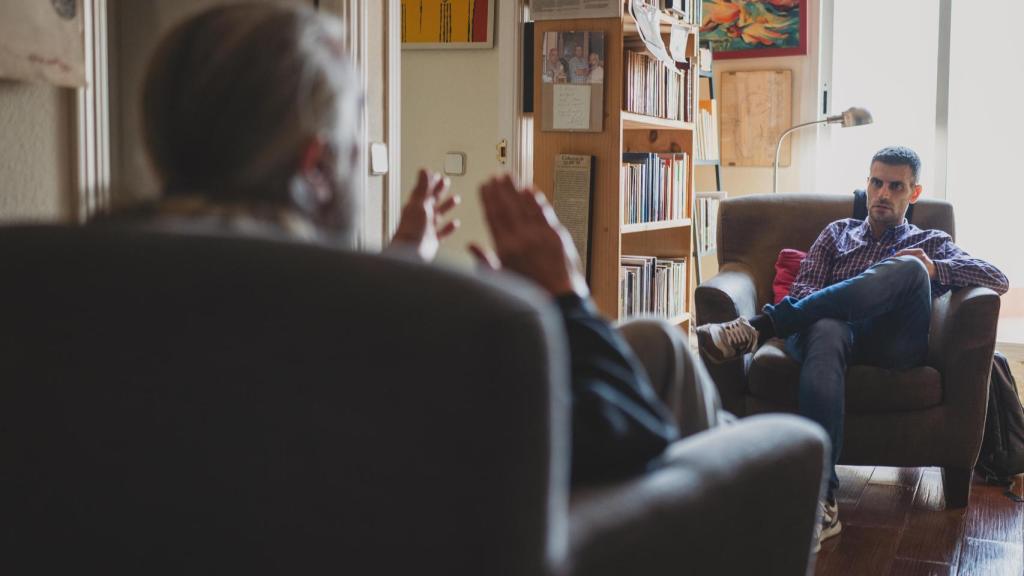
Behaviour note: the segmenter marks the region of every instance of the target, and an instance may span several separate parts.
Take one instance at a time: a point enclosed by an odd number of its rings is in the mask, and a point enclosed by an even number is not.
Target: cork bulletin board
[[[792,72],[788,70],[730,71],[722,74],[722,86],[719,107],[721,138],[721,162],[727,166],[771,167],[774,161],[775,149],[780,135],[792,125]],[[791,138],[787,138],[783,145],[780,156],[780,166],[789,166],[791,154]]]

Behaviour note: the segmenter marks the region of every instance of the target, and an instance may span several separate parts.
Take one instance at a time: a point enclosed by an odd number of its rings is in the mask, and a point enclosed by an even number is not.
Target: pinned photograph
[[[549,32],[544,35],[541,66],[543,84],[604,84],[605,45],[603,32]]]

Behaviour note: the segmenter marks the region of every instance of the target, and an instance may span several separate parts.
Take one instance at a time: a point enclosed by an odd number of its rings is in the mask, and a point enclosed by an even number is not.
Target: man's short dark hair
[[[890,146],[882,149],[875,154],[872,159],[872,164],[877,161],[892,166],[905,165],[910,167],[912,173],[911,184],[917,184],[921,166],[921,160],[917,153],[905,146]]]

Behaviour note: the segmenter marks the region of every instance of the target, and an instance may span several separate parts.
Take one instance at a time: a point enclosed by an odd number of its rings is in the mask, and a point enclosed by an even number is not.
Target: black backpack
[[[987,415],[981,451],[975,468],[989,483],[1007,485],[1012,484],[1014,475],[1024,472],[1024,410],[1007,359],[1003,354],[996,352],[991,373]],[[1007,493],[1020,502],[1024,499]]]

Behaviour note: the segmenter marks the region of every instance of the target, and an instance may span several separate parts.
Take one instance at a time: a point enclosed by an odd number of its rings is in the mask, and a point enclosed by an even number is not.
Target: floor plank
[[[887,576],[956,576],[957,571],[956,566],[952,566],[948,564],[936,563],[905,559],[896,559],[892,564]]]
[[[897,553],[897,558],[954,565],[957,563],[964,531],[966,511],[962,509],[946,510],[942,487],[941,471],[929,469],[922,475]]]
[[[836,498],[840,505],[847,504],[851,504],[856,505],[874,470],[874,467],[837,466],[837,474],[840,479],[840,483]]]
[[[933,575],[954,576],[1024,574],[1024,504],[1017,504],[1004,495],[1006,487],[988,486],[978,476],[973,479],[970,503],[966,509],[946,510],[939,468],[928,468],[920,470],[843,466],[838,469],[840,480],[840,517],[845,527],[838,536],[825,542],[817,558],[816,575],[910,576]],[[1024,474],[1017,477],[1011,491],[1024,496]]]
[[[916,487],[924,469],[920,468],[905,468],[883,467],[879,466],[874,468],[874,470],[869,481],[870,484],[896,485],[910,487]]]
[[[899,539],[899,530],[895,528],[872,526],[844,525],[842,532],[836,538],[837,542],[833,550],[819,560],[816,573],[820,576],[845,576],[853,574],[878,575],[886,574],[893,562]]]
[[[1024,513],[1020,504],[1016,504],[1004,495],[1006,487],[980,486],[976,484],[972,489],[972,494],[966,516],[965,537],[986,540],[1011,543],[1024,547]]]
[[[1024,549],[1018,545],[1001,542],[996,542],[967,538],[964,545],[958,569],[957,576],[992,575],[1018,575],[1024,573]]]
[[[851,524],[866,526],[884,526],[901,530],[905,526],[908,514],[913,503],[916,487],[893,484],[869,484],[865,487],[858,504],[851,510],[840,505],[840,518],[844,525]]]

